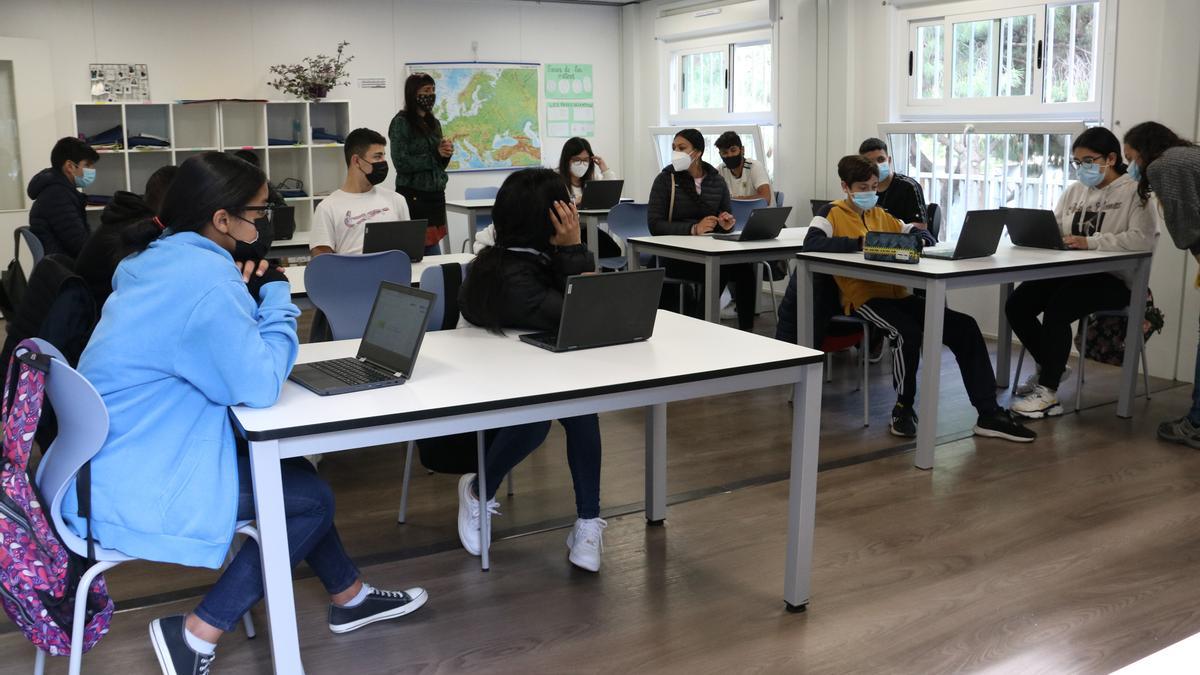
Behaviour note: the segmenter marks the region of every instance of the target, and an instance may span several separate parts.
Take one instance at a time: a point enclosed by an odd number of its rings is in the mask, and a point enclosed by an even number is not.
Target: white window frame
[[[709,36],[703,38],[660,44],[660,61],[665,79],[669,83],[668,92],[664,108],[666,125],[685,127],[706,124],[751,124],[772,125],[776,124],[776,107],[778,99],[778,54],[771,27],[755,30]],[[734,47],[765,43],[771,45],[772,55],[771,110],[751,113],[733,113],[732,87],[735,76],[733,71]],[[688,55],[722,50],[726,55],[726,75],[724,93],[725,104],[723,108],[680,110],[682,74],[680,57]]]

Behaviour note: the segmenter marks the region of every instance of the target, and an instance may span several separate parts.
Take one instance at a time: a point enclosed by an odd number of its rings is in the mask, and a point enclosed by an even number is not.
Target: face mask
[[[577,178],[582,178],[587,175],[591,167],[590,162],[582,161],[575,161],[570,163],[570,173]]]
[[[83,167],[83,174],[80,176],[76,176],[74,180],[76,186],[80,188],[86,188],[95,182],[96,174],[96,169],[89,167]]]
[[[672,159],[671,161],[674,171],[681,172],[685,171],[692,165],[692,157],[687,153],[679,151],[674,151],[672,154]]]
[[[722,157],[722,160],[728,169],[735,169],[741,166],[743,159],[742,155]]]
[[[1083,164],[1078,167],[1077,172],[1077,177],[1080,182],[1088,187],[1095,187],[1101,183],[1103,179],[1104,172],[1101,166],[1093,163],[1094,164]]]
[[[381,183],[387,178],[389,169],[387,161],[371,162],[372,170],[364,174],[371,185],[377,185]]]
[[[852,193],[852,200],[862,210],[869,210],[875,207],[879,198],[875,192],[858,192],[856,193]]]
[[[431,113],[436,101],[436,94],[418,94],[416,97],[416,101],[420,107],[427,112]]]
[[[888,179],[891,174],[890,163],[886,162],[878,164],[877,165],[880,183],[881,182]]]
[[[1141,170],[1139,166],[1136,162],[1131,162],[1128,167],[1127,172],[1130,178],[1136,181],[1141,181]]]
[[[249,242],[244,242],[235,238],[236,244],[232,255],[235,261],[258,260],[266,258],[273,241],[274,232],[272,222],[266,217],[261,217],[251,221],[256,230],[256,238]]]

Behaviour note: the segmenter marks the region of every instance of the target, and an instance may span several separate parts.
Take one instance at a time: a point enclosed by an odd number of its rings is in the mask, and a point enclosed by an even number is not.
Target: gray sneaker
[[[153,620],[149,626],[150,638],[163,675],[209,675],[215,656],[200,654],[191,649],[184,634],[185,617],[181,615],[174,615]]]
[[[1192,424],[1188,417],[1184,416],[1178,419],[1164,422],[1160,424],[1157,430],[1157,435],[1159,439],[1188,446],[1194,449],[1200,449],[1200,428]]]

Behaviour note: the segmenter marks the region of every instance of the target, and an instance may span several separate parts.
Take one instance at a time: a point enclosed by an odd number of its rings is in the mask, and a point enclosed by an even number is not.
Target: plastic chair
[[[826,382],[832,382],[832,362],[830,352],[837,351],[843,351],[856,344],[859,348],[862,366],[862,378],[860,386],[863,392],[863,427],[869,426],[869,351],[871,323],[860,317],[848,315],[835,315],[830,318],[830,323],[839,323],[857,326],[860,330],[857,340],[847,343],[843,337],[826,335],[823,340],[821,349],[826,352]]]
[[[943,216],[939,205],[935,203],[929,203],[926,208],[927,216],[930,222],[927,223],[928,229],[936,241],[939,237],[942,226]]]
[[[326,316],[334,340],[356,339],[362,336],[381,282],[386,281],[407,285],[411,284],[411,261],[406,253],[399,251],[386,251],[374,254],[356,255],[326,254],[314,257],[307,266],[305,272],[305,285],[310,301]]]
[[[32,263],[29,268],[29,273],[32,273],[32,269],[41,261],[45,254],[43,244],[32,231],[28,226],[19,226],[14,230],[15,255],[19,260],[23,243],[29,254]]]
[[[76,554],[85,557],[89,554],[86,540],[76,535],[65,523],[62,513],[62,503],[68,487],[74,484],[78,471],[100,451],[108,434],[109,422],[104,402],[89,381],[69,365],[62,353],[47,342],[37,339],[38,348],[53,358],[45,391],[58,419],[58,435],[45,454],[38,468],[36,483],[43,497],[49,499],[51,519],[62,544]],[[93,542],[94,562],[82,575],[76,592],[69,671],[70,675],[79,675],[81,668],[87,593],[94,579],[104,572],[122,563],[137,559],[112,549],[106,549]],[[236,532],[258,541],[258,533],[248,520],[236,523]],[[46,654],[38,649],[34,673],[40,675],[44,672]],[[247,612],[243,619],[248,638],[256,635],[253,622]]]
[[[499,186],[489,186],[487,187],[469,187],[465,189],[464,196],[465,199],[494,199],[498,193]],[[489,215],[476,215],[476,232],[484,229],[493,223],[493,218]],[[462,251],[466,252],[466,248],[470,241],[470,237],[463,242]]]
[[[782,191],[774,191],[774,207],[780,207],[785,205],[784,202],[785,193]]]
[[[647,208],[649,204],[641,203],[622,202],[614,206],[610,211],[607,217],[608,232],[624,241],[632,237],[649,236]],[[602,258],[598,261],[598,266],[609,269],[623,269],[629,264],[626,256]],[[648,264],[650,260],[642,260],[643,267]]]

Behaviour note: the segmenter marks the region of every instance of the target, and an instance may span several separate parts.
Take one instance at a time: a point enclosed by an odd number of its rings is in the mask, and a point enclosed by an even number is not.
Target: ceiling
[[[600,5],[613,6],[618,6],[638,4],[644,0],[522,0],[528,2],[536,2],[541,3],[546,2],[560,4]]]

